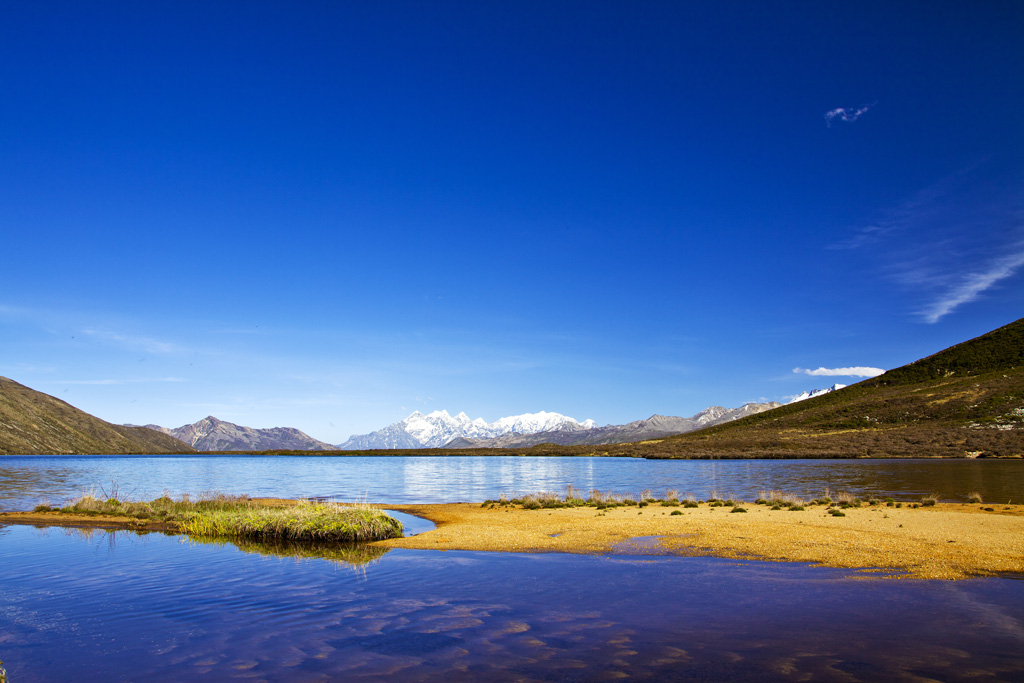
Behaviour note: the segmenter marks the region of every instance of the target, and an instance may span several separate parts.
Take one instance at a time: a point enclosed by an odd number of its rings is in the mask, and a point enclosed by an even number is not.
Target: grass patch
[[[208,491],[193,500],[187,493],[176,501],[166,494],[150,502],[127,501],[111,498],[104,500],[87,494],[60,511],[67,513],[102,516],[115,516],[166,523],[181,532],[194,536],[301,542],[356,543],[402,536],[402,527],[400,523],[380,510],[368,505],[347,506],[330,503],[303,501],[293,504],[270,505],[255,502],[247,496],[233,496]]]

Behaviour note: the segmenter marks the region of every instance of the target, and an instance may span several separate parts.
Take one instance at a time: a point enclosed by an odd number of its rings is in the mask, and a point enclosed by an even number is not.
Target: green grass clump
[[[176,501],[166,495],[149,502],[110,499],[102,500],[90,495],[83,496],[68,506],[61,508],[62,512],[88,515],[125,517],[166,523],[180,532],[200,537],[219,537],[306,542],[310,541],[355,543],[402,536],[402,524],[381,511],[367,505],[349,506],[307,501],[292,505],[275,505],[257,504],[247,496],[233,496],[219,493],[207,492],[193,499],[187,494]]]
[[[747,510],[739,505],[734,505],[730,512],[733,513],[745,513],[748,511]]]
[[[346,507],[330,504],[304,502],[294,506],[282,507],[251,507],[234,510],[214,510],[193,514],[179,524],[179,528],[190,535],[204,537],[229,537],[260,540],[336,542],[357,543],[401,536],[401,524],[381,511],[365,508]]]
[[[920,504],[922,506],[934,506],[938,501],[938,497],[934,494],[930,494],[932,495],[922,496]]]
[[[835,517],[844,517],[847,515],[838,508],[831,508],[828,513]]]
[[[682,511],[678,510],[673,510],[670,515],[671,516],[681,515],[683,514]]]

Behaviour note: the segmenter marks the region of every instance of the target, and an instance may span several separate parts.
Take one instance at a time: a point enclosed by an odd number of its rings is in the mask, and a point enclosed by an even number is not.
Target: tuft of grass
[[[214,492],[205,492],[194,498],[184,493],[177,502],[166,495],[149,502],[102,499],[87,494],[60,511],[88,515],[113,515],[168,523],[182,533],[203,537],[220,537],[305,542],[309,541],[354,543],[398,537],[403,533],[401,524],[380,510],[365,504],[350,506],[318,502],[304,501],[294,505],[270,505],[256,504],[247,496],[235,496]]]
[[[968,493],[968,502],[976,504],[980,504],[983,502],[982,497],[979,492],[975,492]]]
[[[192,536],[241,538],[253,540],[304,541],[357,543],[401,536],[401,523],[378,510],[311,502],[303,502],[294,506],[284,507],[245,507],[234,510],[224,509],[205,511],[191,515],[177,525],[182,531]]]
[[[933,506],[937,504],[938,500],[938,496],[935,494],[930,494],[925,496],[922,496],[920,504],[922,506]]]
[[[844,517],[847,515],[838,508],[831,508],[828,513],[835,517]]]
[[[766,505],[773,508],[778,507],[786,507],[803,506],[807,504],[802,498],[776,490],[762,491],[759,493],[758,504]]]
[[[733,506],[730,512],[733,513],[745,513],[748,511],[747,510],[739,505],[735,505]]]
[[[670,516],[682,515],[683,514],[682,511],[678,510],[673,510]]]
[[[848,492],[838,492],[836,495],[836,501],[843,507],[859,507],[861,503],[860,499],[853,494]]]

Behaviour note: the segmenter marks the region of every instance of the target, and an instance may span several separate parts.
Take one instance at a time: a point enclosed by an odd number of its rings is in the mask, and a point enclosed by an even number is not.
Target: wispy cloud
[[[969,273],[961,277],[959,282],[950,287],[936,300],[919,312],[927,323],[934,324],[960,306],[973,301],[1002,280],[1012,277],[1024,264],[1024,247],[1017,252],[994,261],[981,271]]]
[[[829,128],[833,120],[837,119],[844,122],[849,123],[855,122],[858,118],[875,106],[877,102],[854,108],[839,107],[831,110],[825,113],[824,117]]]
[[[150,353],[159,354],[168,354],[181,351],[180,347],[172,343],[143,336],[127,335],[105,330],[85,329],[81,334],[106,342],[117,344],[133,350],[139,350]]]
[[[66,380],[60,381],[49,381],[50,384],[75,385],[119,385],[149,383],[177,383],[186,382],[186,379],[174,377],[164,377],[160,378],[139,378],[117,379]]]
[[[944,177],[883,211],[849,237],[828,246],[829,250],[851,252],[849,259],[861,259],[861,267],[868,266],[884,279],[894,283],[915,299],[905,307],[908,313],[923,322],[934,323],[995,289],[1024,268],[1024,203],[1019,191],[1020,183],[1019,170],[1006,170],[999,158],[981,159]]]
[[[822,367],[815,369],[794,368],[793,373],[804,374],[814,376],[834,376],[857,377],[875,377],[884,373],[885,369],[863,366],[857,366],[853,367],[828,368]]]

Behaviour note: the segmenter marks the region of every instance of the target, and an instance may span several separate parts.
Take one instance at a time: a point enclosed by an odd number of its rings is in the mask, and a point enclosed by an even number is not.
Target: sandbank
[[[531,510],[509,507],[481,508],[480,504],[391,505],[387,508],[428,518],[438,528],[415,536],[375,542],[383,547],[508,552],[555,552],[597,554],[638,551],[629,539],[646,538],[641,552],[671,555],[697,555],[810,563],[822,566],[866,570],[865,577],[881,569],[886,576],[932,579],[954,579],[1010,573],[1024,573],[1024,506],[941,504],[918,508],[877,506],[845,509],[845,517],[833,517],[822,507],[811,507],[803,511],[774,510],[758,505],[746,505],[747,513],[731,513],[728,507],[679,508],[658,506],[609,508],[601,511],[588,507]]]

